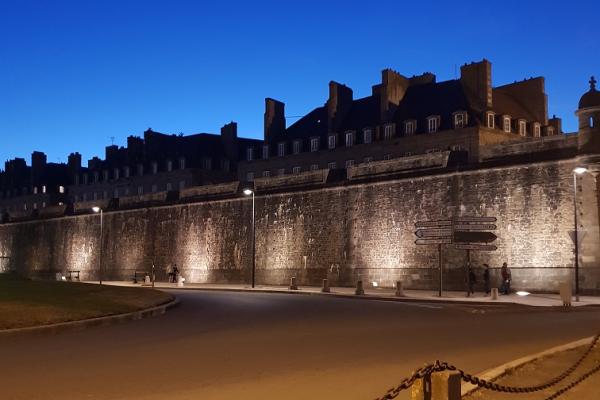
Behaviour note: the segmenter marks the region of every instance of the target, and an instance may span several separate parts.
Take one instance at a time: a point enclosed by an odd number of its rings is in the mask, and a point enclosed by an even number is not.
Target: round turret
[[[590,90],[584,94],[581,98],[579,102],[579,109],[598,107],[600,107],[600,91],[596,90],[596,84],[597,82],[593,76],[592,76],[589,82],[590,84]]]

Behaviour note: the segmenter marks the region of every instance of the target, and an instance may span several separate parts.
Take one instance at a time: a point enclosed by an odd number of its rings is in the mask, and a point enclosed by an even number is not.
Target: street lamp
[[[100,245],[99,266],[99,284],[102,285],[103,271],[102,257],[103,249],[103,215],[103,211],[99,206],[95,206],[91,208],[94,213],[99,213],[100,215]]]
[[[251,283],[251,287],[254,288],[255,286],[255,192],[251,189],[247,188],[243,190],[244,195],[248,196],[252,195],[252,262]]]
[[[581,175],[588,171],[585,167],[577,167],[573,169],[573,187],[574,191],[573,195],[574,215],[574,236],[575,270],[575,301],[580,301],[579,294],[579,251],[578,246],[579,242],[578,235],[578,227],[577,204],[577,175]]]

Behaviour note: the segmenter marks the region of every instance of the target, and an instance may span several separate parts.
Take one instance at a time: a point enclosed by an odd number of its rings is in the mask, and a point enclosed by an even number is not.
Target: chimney
[[[409,85],[409,80],[397,72],[390,69],[386,69],[382,71],[382,82],[379,89],[380,101],[380,119],[384,122],[391,120],[400,102],[403,98]]]
[[[237,139],[237,123],[232,121],[222,127],[220,131],[221,135],[221,140],[223,144],[226,156],[229,160],[233,161],[237,161],[238,152]]]
[[[329,132],[337,132],[343,120],[349,111],[351,107],[353,99],[353,91],[346,86],[330,80],[329,87],[329,98],[327,102],[328,120],[328,128]]]
[[[272,138],[281,134],[285,131],[286,127],[285,114],[285,105],[284,103],[271,98],[266,98],[265,101],[264,126],[264,139],[265,143],[270,143]]]
[[[69,168],[73,171],[78,171],[81,167],[81,155],[77,152],[69,154],[68,159],[68,164]]]
[[[469,102],[474,109],[481,111],[485,111],[493,106],[491,72],[491,63],[485,59],[477,63],[466,64],[461,67],[461,75],[460,80]]]
[[[40,182],[42,175],[46,165],[47,159],[46,155],[42,152],[34,151],[31,157],[31,174],[32,180],[34,185]]]
[[[118,152],[118,146],[116,145],[105,146],[105,160],[108,162],[113,162],[117,158]]]

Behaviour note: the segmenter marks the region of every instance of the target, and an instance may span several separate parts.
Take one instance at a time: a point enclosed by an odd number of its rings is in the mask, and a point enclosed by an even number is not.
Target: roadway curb
[[[417,303],[429,303],[438,304],[442,303],[446,304],[453,303],[464,305],[485,306],[490,306],[507,305],[532,309],[533,308],[541,309],[564,308],[559,306],[534,306],[502,301],[495,302],[458,300],[446,298],[437,299],[427,298],[404,297],[372,295],[372,294],[359,295],[331,292],[321,292],[303,291],[302,289],[294,290],[260,289],[242,288],[186,287],[170,287],[156,286],[155,289],[164,290],[189,290],[212,291],[244,292],[265,293],[294,294],[318,296],[324,296],[353,299],[394,302]]]
[[[545,357],[591,344],[594,338],[595,337],[590,337],[554,347],[541,352],[523,357],[509,362],[488,370],[480,374],[476,374],[477,377],[488,381],[493,381],[509,373],[513,370],[524,365]],[[472,393],[480,389],[480,388],[475,385],[468,383],[463,383],[461,386],[461,397]]]
[[[104,326],[116,324],[123,322],[132,321],[148,318],[165,314],[168,309],[178,306],[181,302],[176,296],[168,302],[148,308],[132,312],[98,317],[81,320],[58,323],[47,325],[0,330],[0,337],[24,335],[29,334],[53,334],[71,330],[80,330],[92,327]]]

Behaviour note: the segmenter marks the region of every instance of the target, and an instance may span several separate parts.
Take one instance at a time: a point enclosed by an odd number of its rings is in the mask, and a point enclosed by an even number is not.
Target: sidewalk
[[[292,293],[366,298],[398,301],[451,302],[473,304],[514,304],[538,307],[558,307],[563,306],[559,294],[530,294],[526,296],[520,296],[514,293],[507,295],[499,295],[498,299],[494,300],[480,292],[467,298],[465,292],[449,291],[444,291],[440,299],[437,291],[423,290],[404,290],[404,297],[396,297],[394,288],[381,288],[365,287],[365,296],[355,296],[355,288],[345,287],[330,287],[331,293],[322,293],[320,287],[310,286],[299,286],[298,290],[291,290],[286,286],[257,285],[253,290],[250,285],[234,284],[209,284],[185,283],[183,287],[178,287],[176,283],[156,282],[154,287],[162,289],[211,290],[267,292]],[[581,296],[579,302],[572,301],[572,307],[591,306],[600,306],[600,297],[590,296]],[[110,281],[105,284],[128,286],[143,286],[140,284],[135,284],[130,281]]]

